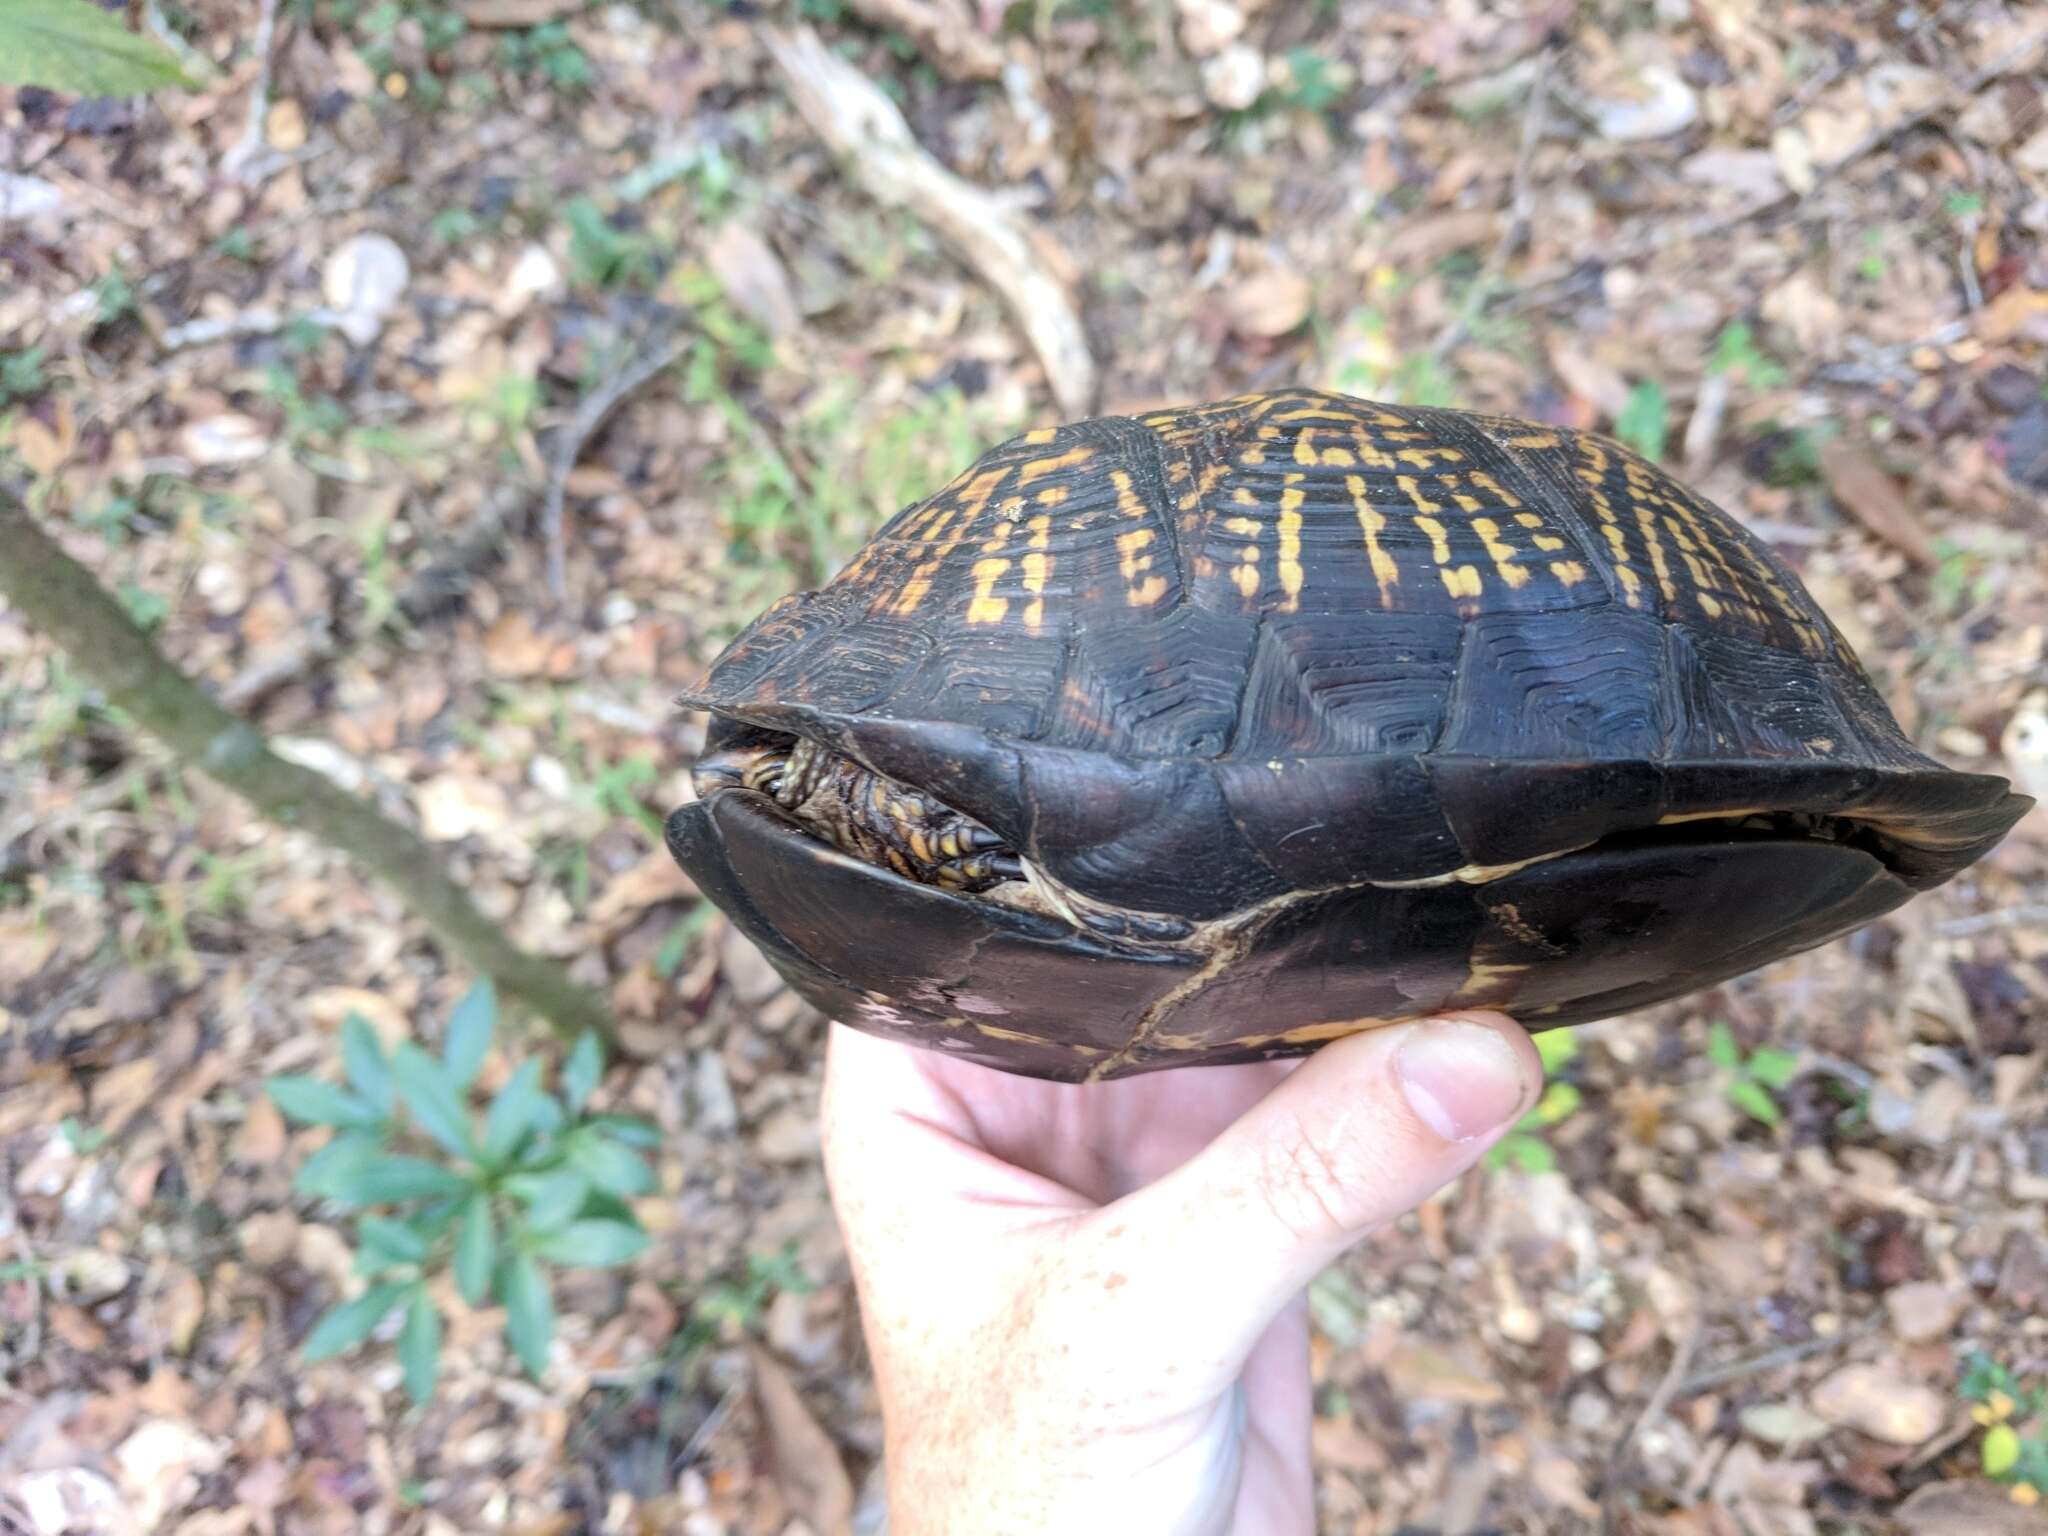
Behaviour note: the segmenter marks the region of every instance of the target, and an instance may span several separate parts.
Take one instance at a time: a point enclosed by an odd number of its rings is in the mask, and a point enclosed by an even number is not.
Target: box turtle
[[[1517,420],[1292,391],[1030,432],[994,449],[939,493],[901,512],[823,589],[782,598],[733,641],[683,703],[711,712],[693,799],[668,821],[669,848],[700,887],[814,1005],[852,1025],[1032,1076],[1077,1080],[1305,1052],[1346,1033],[1459,1006],[1500,1007],[1535,1029],[1605,1017],[1703,987],[1842,934],[1950,877],[1988,851],[2031,804],[1999,778],[1952,771],[1912,749],[1836,630],[1790,570],[1727,516],[1612,440]]]

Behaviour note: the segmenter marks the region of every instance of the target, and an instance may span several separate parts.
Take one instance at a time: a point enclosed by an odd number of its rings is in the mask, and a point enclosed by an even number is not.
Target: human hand
[[[884,1414],[891,1536],[1101,1532],[1122,1536],[1286,1536],[1313,1531],[1306,1284],[1344,1249],[1417,1205],[1471,1164],[1536,1100],[1542,1068],[1527,1034],[1498,1013],[1473,1013],[1352,1035],[1301,1061],[1171,1071],[1082,1087],[1013,1076],[832,1026],[823,1105],[826,1168],[851,1258]]]

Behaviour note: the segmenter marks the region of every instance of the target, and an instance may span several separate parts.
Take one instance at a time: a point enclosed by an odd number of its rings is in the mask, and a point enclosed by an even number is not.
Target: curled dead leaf
[[[1923,568],[1932,568],[1939,560],[1931,534],[1895,480],[1876,463],[1868,445],[1837,438],[1820,446],[1820,464],[1831,492],[1869,531],[1894,546]]]
[[[1921,1444],[1938,1432],[1947,1418],[1943,1397],[1929,1388],[1876,1364],[1855,1364],[1840,1369],[1817,1386],[1810,1397],[1814,1411],[1830,1423],[1855,1430],[1886,1443],[1909,1446]]]
[[[818,1536],[849,1536],[855,1493],[835,1443],[812,1415],[785,1369],[765,1350],[749,1346],[754,1406],[768,1471],[789,1504]]]
[[[1285,269],[1269,269],[1234,285],[1224,300],[1233,328],[1243,335],[1270,338],[1283,336],[1300,326],[1309,316],[1313,290],[1308,278]]]

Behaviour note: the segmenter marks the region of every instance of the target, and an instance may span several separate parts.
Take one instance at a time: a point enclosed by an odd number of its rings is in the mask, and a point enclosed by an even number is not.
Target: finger
[[[1157,1183],[1112,1204],[1090,1219],[1103,1247],[1097,1263],[1125,1275],[1128,1304],[1118,1315],[1148,1329],[1156,1319],[1162,1349],[1174,1349],[1174,1330],[1199,1325],[1211,1342],[1208,1364],[1233,1372],[1274,1317],[1337,1254],[1371,1230],[1411,1210],[1473,1163],[1534,1099],[1541,1081],[1541,1064],[1527,1035],[1504,1015],[1470,1014],[1363,1033],[1326,1047],[1186,1164]]]

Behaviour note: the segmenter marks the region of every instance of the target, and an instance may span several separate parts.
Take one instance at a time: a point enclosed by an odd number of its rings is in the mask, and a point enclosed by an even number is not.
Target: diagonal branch
[[[415,834],[312,770],[276,755],[256,728],[223,707],[163,655],[86,568],[63,551],[15,495],[0,486],[0,595],[65,651],[71,663],[113,703],[165,743],[176,757],[219,781],[279,825],[305,831],[390,885],[413,912],[455,953],[567,1035],[587,1028],[609,1034],[609,1012],[601,997],[572,980],[556,961],[518,950],[450,877],[432,849]]]

